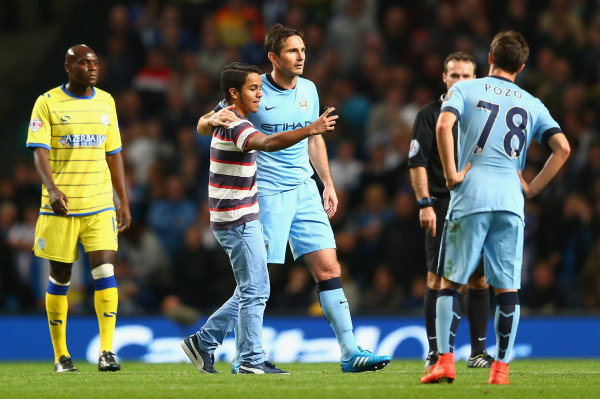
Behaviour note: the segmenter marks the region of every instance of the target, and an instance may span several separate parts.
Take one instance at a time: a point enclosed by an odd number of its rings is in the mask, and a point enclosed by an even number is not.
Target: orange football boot
[[[452,383],[456,376],[456,372],[453,353],[444,353],[439,355],[438,361],[428,370],[426,370],[424,375],[419,379],[423,383],[432,383],[445,382]]]
[[[508,378],[509,368],[509,364],[501,361],[494,361],[491,366],[489,377],[489,384],[505,385],[510,383]]]

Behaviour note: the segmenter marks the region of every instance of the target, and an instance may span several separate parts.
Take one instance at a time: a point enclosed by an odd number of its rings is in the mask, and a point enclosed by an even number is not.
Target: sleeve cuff
[[[121,151],[122,149],[122,147],[120,147],[116,149],[105,153],[107,154],[105,155],[112,155],[117,153]]]
[[[562,133],[562,129],[558,127],[554,127],[545,131],[542,135],[541,143],[545,145],[547,145],[548,142],[550,138],[554,135],[558,133]]]
[[[445,106],[441,108],[440,112],[450,112],[456,116],[458,120],[459,117],[460,119],[460,114],[458,110],[456,108],[449,106]]]
[[[33,150],[36,148],[40,147],[49,150],[51,149],[50,146],[42,143],[27,143],[26,146],[26,148]]]
[[[247,136],[246,138],[243,145],[243,152],[247,152],[247,151],[246,147],[248,142],[250,138],[260,132],[256,131]]]

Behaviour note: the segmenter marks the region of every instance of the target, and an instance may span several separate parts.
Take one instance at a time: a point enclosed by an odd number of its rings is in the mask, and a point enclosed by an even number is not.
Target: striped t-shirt
[[[38,98],[33,109],[28,134],[26,146],[31,149],[41,147],[49,150],[49,161],[53,178],[57,186],[69,199],[69,216],[83,216],[115,209],[113,198],[113,188],[110,171],[105,156],[120,152],[122,146],[114,100],[110,94],[97,88],[93,89],[93,95],[83,97],[70,93],[63,84],[45,93]],[[51,207],[47,188],[42,185],[42,196],[40,214],[55,215]]]
[[[210,165],[208,195],[211,228],[218,230],[228,229],[258,219],[259,208],[257,196],[256,171],[256,150],[246,150],[246,145],[249,138],[258,132],[248,120],[243,119],[236,122],[231,123],[229,127],[219,127],[214,131],[211,143],[210,156]]]

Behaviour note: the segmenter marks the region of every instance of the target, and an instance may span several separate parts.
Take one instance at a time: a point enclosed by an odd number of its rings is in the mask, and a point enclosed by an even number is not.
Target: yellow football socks
[[[116,287],[116,282],[114,276],[114,269],[112,264],[103,264],[93,269],[92,274],[95,285],[95,291],[94,300],[96,313],[98,318],[100,339],[100,353],[105,350],[113,352],[113,339],[116,322],[118,303],[118,291]]]
[[[69,287],[69,283],[63,284],[59,283],[51,277],[50,279],[46,295],[46,307],[49,324],[50,333],[55,355],[55,363],[58,363],[60,356],[70,356],[67,349],[66,336],[66,329],[68,308],[67,293]]]

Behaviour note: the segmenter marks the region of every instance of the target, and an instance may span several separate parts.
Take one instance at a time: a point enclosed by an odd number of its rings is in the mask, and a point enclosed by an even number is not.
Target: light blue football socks
[[[331,327],[334,332],[342,353],[342,361],[348,361],[355,353],[359,352],[359,348],[353,333],[353,327],[347,299],[345,297],[341,284],[341,280],[339,277],[317,282],[317,289],[322,310]]]

